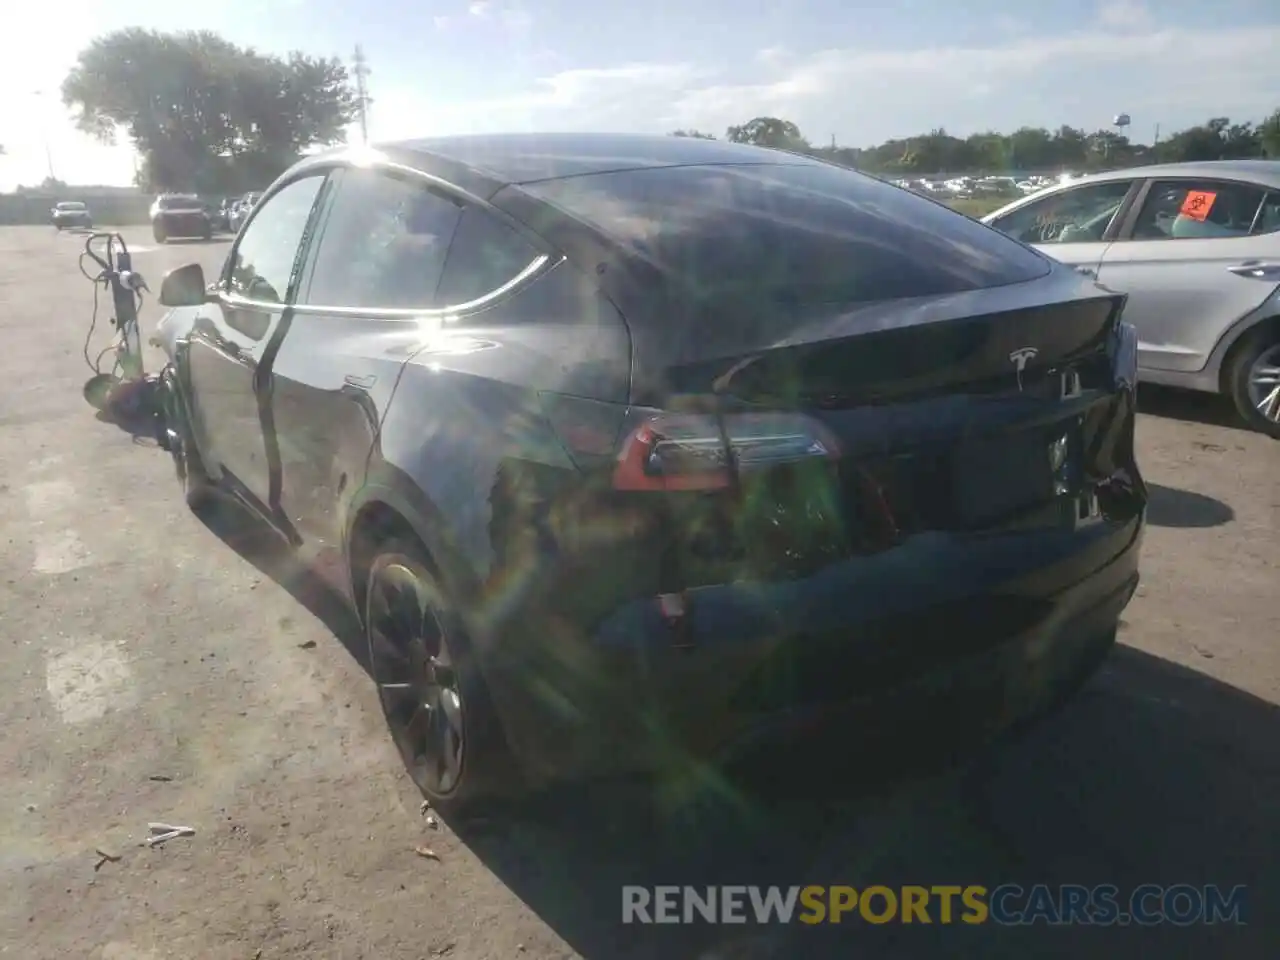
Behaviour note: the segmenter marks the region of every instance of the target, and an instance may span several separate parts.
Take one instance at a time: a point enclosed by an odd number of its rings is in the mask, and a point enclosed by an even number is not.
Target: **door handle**
[[[377,378],[375,375],[360,376],[349,374],[344,376],[344,383],[361,390],[369,390],[376,384]]]
[[[1229,272],[1241,277],[1272,282],[1280,282],[1280,264],[1260,261],[1246,261],[1227,268]]]

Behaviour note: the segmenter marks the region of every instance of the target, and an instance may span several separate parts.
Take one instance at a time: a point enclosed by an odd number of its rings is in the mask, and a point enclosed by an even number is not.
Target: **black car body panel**
[[[938,280],[939,239],[930,242],[935,272],[920,296],[832,303],[770,298],[765,306],[726,292],[699,300],[683,294],[679,267],[592,221],[532,181],[684,164],[813,167],[817,161],[748,148],[657,138],[565,138],[461,138],[387,147],[379,159],[339,151],[306,159],[269,188],[240,232],[213,303],[173,311],[161,337],[182,368],[194,430],[207,468],[294,543],[352,604],[360,605],[371,516],[414,531],[465,623],[507,738],[533,776],[547,779],[585,768],[653,766],[680,749],[711,754],[817,711],[863,710],[900,695],[916,709],[946,709],[964,677],[993,726],[1010,722],[1104,653],[1136,582],[1146,496],[1134,452],[1133,344],[1120,320],[1125,301],[987,228],[881,183],[865,205],[878,223],[900,204],[962,247],[952,258],[969,272]],[[353,250],[340,205],[391,177],[400,197],[431,194],[437,221],[405,231],[419,238],[450,235],[435,300],[418,308],[336,300],[400,296],[387,287],[332,284],[346,259],[324,260],[326,248]],[[470,218],[519,241],[500,283],[440,303]],[[273,216],[298,238],[296,257],[251,250],[257,217]],[[910,238],[900,229],[888,257],[913,258]]]

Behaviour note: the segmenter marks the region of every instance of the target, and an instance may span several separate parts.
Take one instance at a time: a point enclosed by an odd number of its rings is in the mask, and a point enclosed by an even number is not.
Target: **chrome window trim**
[[[465,302],[441,307],[425,308],[393,308],[336,306],[319,304],[292,304],[291,309],[294,314],[323,314],[352,317],[377,317],[399,319],[440,317],[445,318],[478,310],[505,296],[536,275],[561,263],[565,257],[554,258],[546,254],[539,254],[524,268],[504,284],[478,298]],[[271,306],[242,301],[249,306]]]

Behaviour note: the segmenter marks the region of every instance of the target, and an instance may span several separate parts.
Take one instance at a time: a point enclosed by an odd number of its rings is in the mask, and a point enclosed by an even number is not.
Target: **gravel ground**
[[[494,823],[432,829],[389,743],[348,622],[273,550],[227,542],[185,509],[165,454],[96,416],[80,395],[92,289],[75,271],[79,239],[44,228],[0,229],[0,322],[7,337],[0,408],[0,679],[7,693],[0,705],[0,954],[36,958],[261,958],[612,958],[890,956],[1103,957],[1276,956],[1280,940],[1280,833],[1275,802],[1280,784],[1279,444],[1235,428],[1221,402],[1182,394],[1144,391],[1138,443],[1153,493],[1142,589],[1126,615],[1121,646],[1102,673],[1066,711],[1018,742],[967,767],[888,785],[861,782],[827,749],[798,754],[800,778],[760,758],[761,786],[739,794],[741,817],[718,808],[658,833],[626,787],[602,785],[530,806]],[[843,925],[838,927],[622,926],[621,884],[996,883],[1248,884],[1248,925],[1101,929]],[[165,270],[194,258],[214,269],[227,243],[155,245],[133,228],[138,266],[157,288]],[[196,833],[151,850],[139,846],[151,820],[192,826]],[[143,310],[145,334],[161,315],[154,303]],[[105,347],[105,314],[94,344]]]

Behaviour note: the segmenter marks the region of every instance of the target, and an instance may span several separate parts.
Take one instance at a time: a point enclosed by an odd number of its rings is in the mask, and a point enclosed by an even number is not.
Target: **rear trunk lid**
[[[875,305],[843,312],[829,308],[812,308],[796,317],[786,335],[766,342],[739,339],[737,349],[726,355],[702,356],[716,351],[715,336],[703,337],[699,349],[657,371],[662,391],[678,394],[706,393],[771,406],[837,409],[921,399],[957,392],[967,395],[992,395],[1038,388],[1052,374],[1075,370],[1094,382],[1105,375],[1105,356],[1123,298],[1097,291],[1083,299],[1019,302],[1017,298],[986,296],[987,304],[969,294],[925,302]],[[969,315],[968,309],[981,306],[987,308]]]
[[[1064,268],[1041,281],[942,297],[864,305],[848,310],[815,307],[793,314],[782,336],[775,316],[768,339],[712,331],[685,340],[665,364],[654,363],[665,350],[638,337],[634,348],[656,376],[635,379],[635,396],[650,402],[631,408],[613,481],[618,490],[667,492],[676,530],[719,530],[713,540],[687,546],[700,582],[714,582],[731,567],[764,578],[808,576],[839,557],[879,552],[917,536],[1085,527],[1099,521],[1108,508],[1098,493],[1119,472],[1135,485],[1142,484],[1132,458],[1132,395],[1117,372],[1117,348],[1125,297],[1103,291]],[[721,352],[729,340],[739,349]]]

